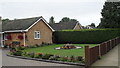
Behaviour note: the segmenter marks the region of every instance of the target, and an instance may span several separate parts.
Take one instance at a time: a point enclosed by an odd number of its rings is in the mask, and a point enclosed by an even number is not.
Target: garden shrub
[[[22,56],[22,53],[24,53],[20,50],[11,52],[12,54],[13,55],[18,56]]]
[[[26,48],[23,46],[19,46],[18,45],[17,50],[24,50]]]
[[[81,56],[77,56],[76,59],[78,61],[82,61],[83,59],[83,57]]]
[[[67,30],[57,31],[53,32],[53,42],[58,44],[62,44],[63,42],[63,44],[70,43],[85,44],[98,44],[103,42],[114,38],[120,36],[120,29],[82,29],[84,30],[80,29],[82,30]]]
[[[27,52],[24,51],[22,54],[22,56],[26,56],[24,57],[28,56]]]
[[[5,44],[3,48],[7,48],[7,44],[6,46]]]
[[[32,45],[28,47],[32,48],[36,48],[38,46],[34,45]]]
[[[60,61],[67,61],[68,60],[68,56],[62,57],[62,60]]]
[[[70,56],[70,61],[73,62],[75,61],[75,57],[74,56]]]
[[[57,60],[55,61],[59,60],[57,59],[61,57],[57,55],[53,55],[55,56],[52,56],[48,59],[51,60]]]
[[[34,58],[35,53],[33,52],[29,53],[28,52],[28,56],[32,58]]]
[[[42,59],[48,59],[52,56],[54,55],[51,54],[46,54],[42,56]]]

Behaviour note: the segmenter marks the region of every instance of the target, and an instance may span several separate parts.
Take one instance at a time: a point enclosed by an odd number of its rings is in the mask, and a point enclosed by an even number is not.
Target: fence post
[[[106,54],[108,50],[107,46],[108,48],[107,43],[108,42],[104,42],[105,47],[106,51],[105,49]]]
[[[119,44],[118,41],[118,36],[116,39],[117,46]]]
[[[110,51],[112,48],[112,40],[110,40]]]
[[[115,38],[115,46],[117,46],[117,38]]]
[[[86,46],[85,47],[85,65],[86,67],[90,66],[90,56],[89,45],[88,45]]]
[[[120,36],[118,39],[118,45],[120,42]]]
[[[118,37],[118,45],[120,42],[120,37]]]

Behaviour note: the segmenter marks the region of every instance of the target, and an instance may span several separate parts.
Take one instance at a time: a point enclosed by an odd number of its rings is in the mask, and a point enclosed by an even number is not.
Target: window
[[[39,31],[35,31],[34,34],[34,39],[40,39],[40,32]]]

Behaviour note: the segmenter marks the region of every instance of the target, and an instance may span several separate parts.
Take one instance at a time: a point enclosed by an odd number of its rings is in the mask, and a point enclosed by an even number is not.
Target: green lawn
[[[28,52],[35,52],[37,55],[37,53],[50,54],[58,55],[63,56],[72,56],[70,55],[77,56],[84,56],[84,46],[87,45],[89,45],[87,44],[73,44],[76,46],[82,46],[83,48],[78,49],[74,49],[62,50],[64,49],[60,50],[56,50],[53,48],[59,47],[65,45],[63,44],[52,44],[54,45],[49,45],[41,47],[33,48],[27,49],[23,51]],[[98,44],[89,44],[90,45],[88,46],[93,47],[97,45]]]

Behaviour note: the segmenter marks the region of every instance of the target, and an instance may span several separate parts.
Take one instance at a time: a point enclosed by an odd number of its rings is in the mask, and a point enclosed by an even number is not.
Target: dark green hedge
[[[69,30],[57,31],[53,32],[53,42],[56,43],[60,44],[63,43],[74,43],[89,44],[96,44],[101,43],[110,39],[112,39],[116,37],[120,36],[120,29],[85,29],[83,30]]]

